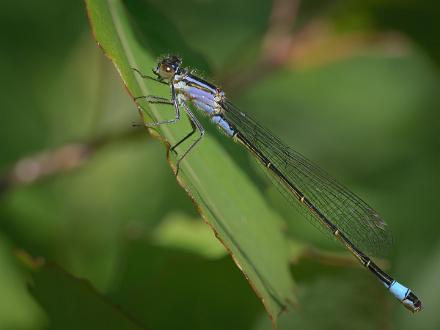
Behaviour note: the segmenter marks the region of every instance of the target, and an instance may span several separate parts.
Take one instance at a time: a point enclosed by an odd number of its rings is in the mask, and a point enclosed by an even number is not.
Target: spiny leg
[[[144,79],[148,79],[164,84],[168,85],[168,83],[161,80],[160,81],[158,77],[152,77],[144,74],[139,70],[135,68],[132,68],[132,70],[133,70],[140,75],[140,77]]]
[[[184,137],[174,145],[170,148],[170,151],[177,153],[175,150],[179,145],[185,141],[195,133],[196,129],[196,127],[194,123],[190,119],[190,123],[192,127],[191,133],[190,131],[185,137]]]
[[[140,99],[145,99],[148,103],[155,104],[167,104],[172,105],[174,104],[173,100],[157,96],[151,95],[147,95],[145,96],[140,96],[134,97],[135,102],[136,101]]]
[[[182,101],[181,104],[184,108],[185,112],[186,112],[191,123],[191,125],[192,125],[196,126],[194,130],[199,130],[200,136],[194,141],[177,161],[176,164],[176,176],[178,175],[180,167],[180,163],[183,159],[195,146],[202,138],[205,133],[205,129],[203,127],[186,104]],[[188,136],[183,139],[184,140],[188,138]],[[179,144],[183,141],[179,141],[179,143],[177,144]],[[194,133],[192,131],[191,135]]]
[[[180,110],[175,101],[160,97],[156,96],[148,95],[146,96],[139,96],[134,98],[135,102],[136,101],[140,99],[145,99],[148,103],[153,104],[158,104],[173,105],[175,109],[175,118],[173,119],[165,120],[154,122],[144,123],[144,126],[149,127],[153,127],[158,126],[164,124],[169,124],[177,122],[180,118]],[[137,104],[138,109],[142,111],[147,112],[146,111],[141,105]]]

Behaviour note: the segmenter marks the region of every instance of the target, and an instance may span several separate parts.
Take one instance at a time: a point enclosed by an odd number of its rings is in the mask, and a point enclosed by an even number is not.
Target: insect
[[[176,56],[166,56],[160,60],[153,71],[155,77],[144,75],[135,69],[141,76],[170,86],[171,99],[154,96],[139,96],[135,100],[144,99],[150,103],[168,104],[174,107],[175,115],[173,119],[149,123],[149,127],[174,123],[180,120],[180,112],[182,108],[189,118],[192,130],[171,148],[172,151],[196,133],[197,137],[176,161],[176,175],[178,175],[181,161],[194,149],[204,136],[205,130],[194,114],[190,106],[209,117],[212,122],[225,134],[248,149],[267,170],[283,195],[293,203],[298,203],[303,214],[315,224],[331,234],[348,249],[364,267],[368,269],[406,308],[413,312],[421,310],[423,304],[412,291],[395,280],[371,260],[367,253],[375,253],[382,250],[389,237],[386,224],[377,213],[366,203],[309,160],[283,143],[273,134],[231,103],[221,89],[197,76],[182,66],[182,60]]]

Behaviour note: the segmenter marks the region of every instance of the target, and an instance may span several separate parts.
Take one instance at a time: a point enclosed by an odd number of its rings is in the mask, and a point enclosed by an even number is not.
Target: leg
[[[174,145],[170,148],[170,152],[171,151],[175,152],[175,149],[182,143],[195,133],[196,129],[196,127],[194,123],[190,119],[190,123],[192,127],[192,131],[187,134],[187,135]]]
[[[197,129],[199,130],[200,136],[194,141],[177,161],[176,164],[176,175],[177,177],[180,167],[180,163],[183,159],[195,146],[202,138],[205,133],[205,131],[203,127],[194,115],[186,104],[182,102],[183,103],[181,103],[190,120],[191,124],[195,126],[194,130]],[[193,134],[195,132],[191,132],[189,136]],[[183,139],[184,140],[188,138],[188,136]],[[179,144],[184,141],[181,141],[177,144]]]
[[[157,104],[168,104],[172,105],[173,103],[173,101],[165,98],[152,95],[145,95],[147,96],[142,96],[134,97],[135,102],[136,101],[140,99],[145,99],[148,103]]]
[[[135,72],[139,74],[141,78],[146,79],[154,80],[154,81],[164,84],[168,85],[169,84],[163,81],[159,80],[159,78],[152,77],[144,74],[137,69],[136,68],[132,68]]]
[[[175,118],[170,120],[166,120],[148,123],[146,123],[143,125],[147,127],[151,127],[158,126],[164,124],[169,124],[177,122],[180,118],[180,110],[178,106],[177,107],[177,103],[167,99],[155,96],[141,96],[139,97],[134,97],[135,101],[139,99],[144,98],[146,99],[148,103],[159,104],[174,105],[175,111]],[[141,105],[137,104],[138,110],[146,112],[146,111]]]

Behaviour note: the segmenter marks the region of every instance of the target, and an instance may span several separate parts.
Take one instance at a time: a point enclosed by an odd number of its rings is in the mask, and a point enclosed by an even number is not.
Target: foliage
[[[78,2],[42,2],[35,3],[5,2],[0,12],[4,50],[0,55],[2,94],[0,209],[0,329],[112,329],[270,329],[277,316],[280,329],[316,329],[439,328],[437,284],[440,265],[436,198],[439,192],[439,60],[436,2],[341,1],[228,1],[88,0],[85,6]],[[166,53],[179,53],[186,64],[223,87],[236,103],[278,134],[283,140],[321,165],[373,205],[391,226],[395,242],[387,260],[391,274],[412,288],[422,299],[425,309],[417,315],[410,315],[366,272],[358,267],[347,253],[295,214],[272,186],[249,155],[202,119],[208,133],[201,146],[184,161],[179,181],[173,174],[174,156],[163,151],[187,132],[189,125],[185,122],[151,131],[153,139],[142,129],[130,126],[140,118],[131,96],[150,94],[168,95],[167,88],[139,78],[130,67],[149,73],[159,55]],[[172,110],[142,103],[145,122],[172,117]],[[105,59],[95,40],[112,61]]]

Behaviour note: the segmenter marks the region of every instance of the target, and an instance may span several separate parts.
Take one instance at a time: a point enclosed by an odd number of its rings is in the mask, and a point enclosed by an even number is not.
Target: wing
[[[268,130],[263,127],[246,114],[240,111],[229,102],[224,102],[225,111],[224,117],[229,122],[263,155],[282,173],[289,183],[304,195],[322,215],[334,225],[357,247],[367,253],[384,256],[392,240],[386,224],[374,209],[316,165],[300,154],[287,146]],[[317,227],[324,228],[325,232],[331,234],[327,227],[318,219],[317,215],[312,212],[301,202],[284,181],[272,175],[279,191],[290,201],[296,205],[298,210]]]

